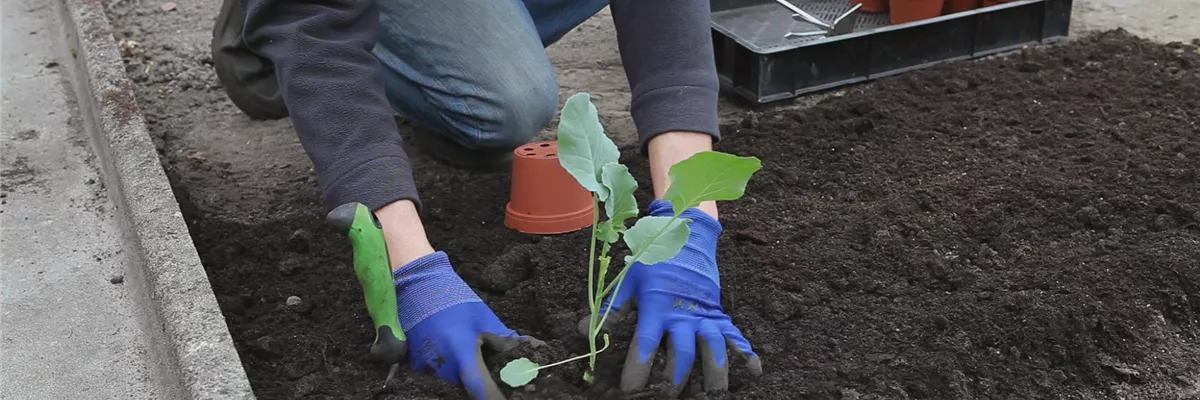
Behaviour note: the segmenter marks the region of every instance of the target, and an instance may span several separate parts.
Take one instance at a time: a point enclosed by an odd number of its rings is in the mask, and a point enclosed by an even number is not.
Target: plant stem
[[[609,291],[614,289],[612,298],[615,299],[620,290],[620,286],[633,263],[650,247],[647,245],[638,250],[627,263],[623,266],[621,271],[613,282],[602,290],[599,295],[601,297],[605,296]],[[653,244],[680,216],[676,214],[664,226],[646,243]],[[599,322],[595,327],[591,328],[593,332],[596,332],[602,327],[613,307],[613,302],[610,302]],[[593,333],[593,342],[595,333]]]
[[[594,297],[589,301],[592,305],[589,322],[589,343],[592,356],[589,360],[589,370],[594,370],[595,366],[597,352],[595,348],[595,341],[596,337],[599,333],[599,304],[603,301],[601,297]],[[607,256],[611,245],[606,241],[602,246],[601,252],[599,257],[600,263],[599,271],[597,275],[598,279],[595,292],[604,286],[604,279],[607,273],[611,258]],[[594,290],[589,286],[589,293]]]
[[[607,333],[604,337],[604,346],[600,349],[591,353],[578,356],[551,364],[538,367],[532,370],[535,371],[559,365],[591,356],[595,356],[599,352],[603,352],[609,347],[610,343]]]
[[[616,279],[612,284],[607,286],[599,293],[599,297],[603,297],[607,295],[609,291],[618,286],[624,277],[631,265],[636,262],[649,247],[648,245],[635,253],[626,265],[623,266],[622,270]],[[646,243],[651,243],[651,244],[658,240],[658,239],[680,216],[675,215]],[[609,309],[611,309],[612,304],[610,303]]]
[[[589,321],[589,357],[593,357],[590,366],[594,369],[594,355],[597,351],[595,341],[595,336],[593,328],[596,323],[595,311],[600,307],[595,295],[599,288],[596,284],[595,271],[596,252],[597,232],[599,228],[599,216],[601,204],[598,194],[593,193],[593,198],[595,206],[593,214],[591,237],[589,243],[588,266],[588,293],[589,309],[592,315]],[[604,282],[601,277],[600,282]]]
[[[597,193],[593,193],[594,207],[588,261],[588,290],[589,308],[595,310],[598,306],[596,301],[593,276],[594,274],[594,264],[596,256],[595,251],[596,238],[598,229],[599,216],[601,204]],[[593,344],[592,350],[595,349]]]
[[[595,251],[597,241],[596,237],[599,229],[599,213],[602,205],[598,194],[593,193],[593,198],[595,205],[591,234],[589,245],[588,290],[590,316],[589,321],[589,370],[594,370],[595,366],[597,350],[595,341],[597,333],[597,313],[601,300],[595,295],[603,285],[605,276],[607,272],[609,258],[606,256],[610,245],[606,240],[598,256]],[[598,257],[601,263],[598,275],[594,268],[595,262]]]

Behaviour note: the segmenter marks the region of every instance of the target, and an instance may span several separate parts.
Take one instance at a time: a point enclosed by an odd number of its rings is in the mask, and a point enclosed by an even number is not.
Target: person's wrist
[[[692,221],[689,226],[693,236],[698,235],[715,238],[721,235],[723,228],[719,221],[708,212],[700,207],[692,207],[684,210],[680,215],[680,218],[686,218]],[[664,216],[669,217],[674,215],[674,211],[672,202],[662,199],[657,199],[652,201],[647,212],[652,216]]]
[[[427,295],[429,290],[458,290],[464,288],[471,290],[464,280],[457,274],[447,254],[442,251],[436,251],[419,258],[407,264],[401,265],[392,272],[393,282],[399,292],[410,293],[423,293]],[[423,302],[436,302],[436,298],[425,298]]]
[[[661,133],[655,136],[648,142],[648,148],[650,169],[655,196],[660,198],[664,196],[670,184],[669,170],[673,165],[690,157],[696,153],[713,150],[713,136],[704,132],[673,131]],[[717,219],[718,216],[717,205],[715,201],[705,201],[696,207]]]
[[[453,273],[453,268],[446,253],[441,251],[435,251],[411,261],[398,267],[393,274],[397,276],[404,274],[421,273],[444,273],[448,272]]]
[[[447,254],[441,251],[434,251],[395,268],[393,272],[394,283],[399,291],[411,292],[421,285],[436,282],[438,286],[458,285],[460,281],[465,284],[454,270]]]
[[[447,253],[440,251],[435,251],[396,268],[393,274],[393,282],[397,292],[397,304],[401,322],[405,329],[410,329],[433,315],[457,305],[482,301],[477,295],[454,270]]]
[[[381,207],[375,213],[381,224],[387,246],[391,266],[394,270],[435,252],[428,240],[422,223],[415,205],[411,200],[400,200]]]
[[[697,207],[692,207],[684,210],[678,217],[688,219],[689,236],[687,241],[677,254],[669,260],[662,263],[663,268],[658,270],[664,273],[679,274],[680,269],[690,271],[714,282],[719,286],[720,279],[716,264],[716,248],[723,229],[719,221],[708,213]],[[651,216],[664,217],[670,217],[674,215],[673,204],[669,200],[658,199],[651,202],[648,212]]]

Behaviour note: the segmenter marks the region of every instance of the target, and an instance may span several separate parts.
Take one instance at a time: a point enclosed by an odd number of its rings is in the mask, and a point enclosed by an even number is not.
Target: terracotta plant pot
[[[890,17],[892,24],[901,24],[936,17],[941,14],[945,0],[890,0]]]
[[[889,0],[851,0],[851,5],[862,4],[860,11],[870,13],[878,13],[887,12],[889,8]]]
[[[545,141],[527,144],[514,150],[513,168],[510,200],[506,207],[505,226],[522,232],[536,234],[555,234],[575,231],[591,225],[595,206],[591,193],[579,184],[559,163],[556,141]]]
[[[950,14],[972,10],[981,7],[981,0],[945,0],[945,4],[943,10],[944,14]]]

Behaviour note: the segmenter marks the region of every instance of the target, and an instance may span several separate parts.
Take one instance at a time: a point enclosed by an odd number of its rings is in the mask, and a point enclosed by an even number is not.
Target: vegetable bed
[[[762,357],[765,374],[753,379],[734,366],[729,393],[700,394],[690,386],[683,398],[786,399],[1009,398],[1185,398],[1200,394],[1200,55],[1193,46],[1151,44],[1118,31],[1003,57],[913,72],[853,88],[801,110],[740,112],[727,121],[718,151],[761,158],[763,165],[740,200],[720,204],[725,232],[719,248],[724,306]],[[372,334],[345,237],[327,229],[315,177],[286,121],[256,122],[240,117],[213,80],[204,48],[170,35],[177,29],[200,36],[209,26],[182,18],[153,19],[127,3],[111,11],[138,95],[253,386],[261,399],[346,398],[424,399],[461,397],[458,389],[404,368],[393,388],[380,389],[387,368],[365,361]],[[416,154],[413,167],[427,208],[425,222],[436,247],[447,251],[461,274],[510,327],[550,343],[542,352],[495,356],[494,372],[509,358],[526,355],[544,364],[587,352],[587,343],[574,329],[586,306],[587,230],[549,238],[520,234],[502,226],[509,182],[506,175],[463,173]],[[547,369],[531,385],[513,392],[511,398],[596,398],[617,379],[632,327],[612,323],[614,344],[599,357],[597,384],[590,389],[580,381],[585,361]],[[624,147],[622,160],[641,183],[638,204],[649,204],[647,163],[632,148]],[[622,101],[601,102],[601,119],[621,119]],[[578,90],[594,92],[578,74],[567,75]],[[639,396],[656,399],[664,388],[657,384]]]

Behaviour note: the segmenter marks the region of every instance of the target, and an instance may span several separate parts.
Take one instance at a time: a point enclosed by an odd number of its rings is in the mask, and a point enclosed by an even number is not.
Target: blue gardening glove
[[[411,368],[434,375],[464,387],[471,398],[479,400],[497,400],[505,398],[491,376],[482,356],[481,346],[486,345],[496,352],[505,352],[524,342],[541,345],[537,339],[521,335],[505,326],[493,312],[454,271],[447,255],[439,251],[413,261],[392,273],[396,287],[399,320],[409,339],[409,363]]]
[[[611,301],[614,305],[608,321],[621,320],[636,306],[638,313],[636,332],[627,356],[621,379],[622,390],[629,391],[645,387],[648,382],[654,356],[664,335],[667,341],[667,362],[665,372],[677,389],[684,385],[692,369],[699,348],[705,390],[724,390],[728,388],[728,351],[744,360],[753,375],[762,374],[761,362],[748,341],[721,307],[720,282],[716,258],[716,247],[723,228],[715,218],[695,207],[684,211],[681,217],[691,219],[689,240],[680,253],[670,260],[652,265],[634,263],[618,291],[601,305],[602,314]],[[671,202],[656,199],[650,206],[649,213],[655,216],[672,216],[673,212]],[[587,318],[579,324],[586,333]]]

